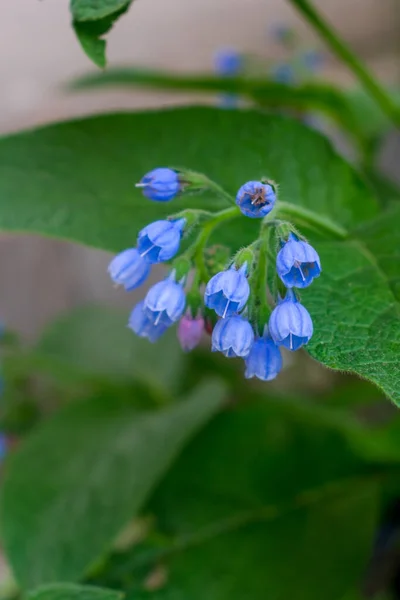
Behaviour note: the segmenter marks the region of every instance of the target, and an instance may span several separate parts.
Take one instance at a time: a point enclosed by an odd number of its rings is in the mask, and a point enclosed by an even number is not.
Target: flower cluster
[[[275,378],[282,368],[281,346],[293,352],[307,344],[313,333],[313,324],[307,309],[301,304],[295,290],[308,287],[321,271],[320,259],[314,248],[286,221],[268,218],[277,201],[276,185],[268,180],[246,182],[237,192],[233,207],[216,213],[189,209],[167,219],[153,222],[139,232],[136,247],[125,250],[116,256],[109,266],[109,273],[114,282],[129,291],[140,286],[150,274],[152,264],[174,261],[166,278],[151,287],[143,300],[134,307],[129,320],[129,327],[138,335],[154,342],[170,327],[179,320],[178,337],[184,350],[188,352],[198,345],[206,328],[212,334],[212,352],[220,352],[227,357],[239,357],[245,361],[245,378],[256,377],[265,381]],[[207,256],[227,256],[224,252],[206,248],[210,232],[221,222],[241,215],[262,219],[259,238],[221,265],[217,260],[207,261]],[[162,168],[146,174],[138,185],[148,199],[163,202],[183,193],[182,181],[189,182],[191,177],[199,190],[199,182],[219,193],[228,196],[220,187],[198,174],[187,172],[185,176],[172,169]],[[182,237],[190,234],[194,228],[188,226],[188,221],[200,227],[199,235],[179,257],[174,259],[179,252]],[[267,260],[274,253],[274,272],[272,289]],[[200,216],[206,219],[204,226],[199,225]],[[272,297],[273,307],[268,306]]]

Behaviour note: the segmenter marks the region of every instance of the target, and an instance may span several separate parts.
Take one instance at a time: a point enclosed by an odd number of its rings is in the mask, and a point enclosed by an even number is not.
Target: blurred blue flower
[[[219,320],[215,326],[212,335],[212,352],[220,351],[227,357],[244,357],[248,356],[254,341],[254,332],[249,322],[242,317],[238,316],[234,316],[229,318]]]
[[[138,237],[137,246],[140,256],[150,263],[156,263],[168,261],[177,253],[179,248],[183,230],[186,223],[185,219],[177,220],[161,220],[153,222],[140,231]]]
[[[210,279],[206,287],[204,299],[206,307],[214,309],[217,314],[223,318],[231,316],[243,309],[248,299],[250,292],[249,284],[246,276],[247,266],[245,263],[238,271],[234,265],[229,269],[218,273]]]
[[[284,245],[279,252],[276,259],[276,265],[277,273],[287,288],[291,287],[304,288],[308,286],[312,283],[313,279],[319,276],[321,272],[321,266],[319,256],[313,247],[305,241],[301,241],[291,232],[288,240]]]
[[[315,50],[308,50],[303,53],[302,57],[302,61],[304,65],[308,70],[312,72],[316,72],[324,66],[325,61],[325,57],[323,53],[319,51]]]
[[[276,82],[289,85],[295,83],[295,73],[293,67],[288,64],[284,63],[275,66],[271,69],[270,74],[271,79]]]
[[[293,290],[289,288],[284,299],[280,301],[271,314],[268,325],[270,334],[275,344],[284,346],[293,352],[308,343],[313,333],[313,327],[312,320],[307,310],[303,305],[299,303]]]
[[[147,315],[144,309],[144,301],[140,301],[133,309],[130,316],[128,326],[131,329],[140,337],[148,338],[151,343],[155,343],[167,329],[169,327],[159,322],[156,326],[151,319]]]
[[[214,65],[216,73],[222,76],[234,76],[238,74],[242,70],[243,64],[243,57],[238,51],[233,48],[221,48],[215,53],[214,60]]]
[[[253,218],[260,218],[264,217],[273,209],[276,199],[276,194],[272,185],[268,183],[263,183],[260,181],[249,181],[240,187],[236,196],[236,203],[244,215]]]
[[[173,270],[170,275],[164,280],[151,287],[146,296],[144,302],[144,310],[147,317],[156,325],[161,324],[168,327],[178,320],[182,315],[185,309],[186,299],[182,283],[175,281],[175,274]]]
[[[279,349],[268,334],[263,336],[263,337],[256,339],[252,347],[248,356],[245,360],[246,367],[245,376],[247,379],[255,377],[261,380],[266,381],[274,379],[282,369],[282,357]]]
[[[110,262],[108,269],[109,274],[112,280],[119,285],[123,285],[126,291],[129,291],[141,285],[147,278],[151,269],[150,263],[144,259],[136,248],[131,248],[120,253]]]
[[[176,171],[168,168],[156,168],[145,175],[136,186],[137,187],[143,188],[143,194],[148,198],[155,201],[165,202],[174,198],[179,192],[181,187],[178,174]]]

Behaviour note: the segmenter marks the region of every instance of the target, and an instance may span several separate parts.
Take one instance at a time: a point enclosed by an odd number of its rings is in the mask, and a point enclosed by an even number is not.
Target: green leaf
[[[381,272],[388,282],[395,297],[400,301],[400,203],[396,203],[385,212],[374,219],[364,224],[357,229],[356,235],[368,249],[371,257],[375,260]]]
[[[88,306],[79,308],[61,317],[47,327],[33,352],[43,360],[48,359],[50,367],[60,365],[86,376],[125,382],[137,380],[152,384],[155,388],[166,389],[174,388],[181,375],[184,359],[175,331],[171,330],[154,345],[134,335],[127,327],[128,316],[126,312],[98,306]],[[157,370],[153,367],[157,363]]]
[[[75,23],[74,25],[74,29],[82,48],[86,54],[94,63],[97,67],[104,68],[106,65],[106,42],[100,36],[108,32],[109,28],[111,28],[112,24],[104,31],[102,27],[102,34],[97,34],[89,30],[85,24]]]
[[[350,228],[375,215],[378,205],[369,191],[348,165],[334,153],[328,141],[320,135],[289,119],[267,116],[256,111],[227,111],[203,107],[105,116],[64,123],[0,139],[0,230],[39,233],[63,238],[110,250],[120,250],[134,244],[137,231],[148,223],[189,206],[216,210],[227,206],[225,201],[210,193],[190,197],[184,196],[170,203],[158,203],[147,201],[133,185],[148,171],[158,165],[179,166],[203,172],[223,186],[234,196],[245,180],[267,176],[279,182],[281,198],[317,211]],[[237,247],[255,237],[260,223],[244,218],[237,220],[236,229],[228,224],[221,231],[221,243],[232,243]]]
[[[355,372],[379,386],[383,392],[400,405],[400,365],[398,359],[400,351],[400,307],[389,286],[388,279],[380,269],[375,258],[361,242],[355,240],[346,242],[320,242],[317,246],[323,268],[322,275],[312,288],[302,291],[302,300],[312,316],[314,324],[314,334],[307,349],[313,357],[331,368]]]
[[[70,8],[73,18],[73,25],[80,44],[87,55],[96,65],[102,68],[106,66],[106,42],[102,37],[110,31],[116,19],[126,12],[131,4],[131,0],[71,0]]]
[[[10,459],[2,485],[0,510],[4,547],[16,577],[23,586],[29,587],[56,580],[79,580],[88,567],[106,551],[113,539],[142,506],[151,492],[187,442],[221,406],[224,392],[220,384],[210,382],[194,391],[188,398],[177,404],[158,411],[139,412],[135,407],[135,402],[128,403],[117,396],[100,396],[87,401],[70,405],[35,431]]]
[[[108,249],[121,250],[134,244],[137,231],[146,224],[190,205],[206,209],[223,208],[224,201],[210,193],[177,199],[171,203],[148,202],[133,185],[145,173],[157,165],[181,166],[204,172],[234,195],[244,181],[269,176],[280,184],[280,198],[315,211],[354,231],[350,241],[323,241],[310,232],[309,237],[321,255],[324,274],[301,295],[313,318],[315,334],[309,346],[311,355],[331,368],[355,372],[375,383],[396,402],[400,402],[400,382],[398,362],[400,332],[399,307],[393,294],[400,274],[400,262],[394,258],[400,224],[400,213],[395,211],[378,218],[379,231],[371,220],[364,228],[367,233],[371,227],[376,231],[365,235],[359,225],[377,214],[377,204],[369,190],[346,163],[333,152],[329,143],[320,135],[289,119],[267,116],[254,111],[239,112],[204,108],[187,108],[150,113],[108,116],[61,124],[3,139],[0,143],[0,228],[9,231],[28,231],[57,236]],[[243,217],[220,228],[213,239],[231,247],[232,251],[257,238],[259,223]]]
[[[132,0],[70,0],[70,9],[74,20],[79,21],[97,21],[114,14],[126,8],[131,4]]]
[[[130,559],[108,574],[115,583],[130,576],[132,584],[128,597],[137,600],[146,599],[155,569],[164,569],[165,577],[152,591],[153,600],[182,599],[201,600],[206,589],[207,600],[232,600],[245,598],[251,600],[295,598],[299,600],[321,600],[321,589],[325,600],[340,600],[348,589],[358,584],[369,558],[378,518],[377,474],[354,454],[348,442],[335,427],[306,420],[300,412],[282,411],[279,402],[266,399],[262,404],[225,413],[215,419],[189,446],[155,492],[147,510],[154,520],[154,530],[139,548],[132,548]]]
[[[27,594],[27,600],[121,600],[124,595],[114,590],[81,585],[76,585],[68,583],[53,583],[48,585],[42,586],[32,591]]]

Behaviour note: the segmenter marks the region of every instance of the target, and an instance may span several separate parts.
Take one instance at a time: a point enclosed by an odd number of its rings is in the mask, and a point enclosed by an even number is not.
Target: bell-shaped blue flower
[[[177,172],[168,168],[156,168],[145,175],[137,185],[135,186],[143,189],[143,194],[148,198],[155,201],[164,202],[171,200],[179,193],[181,186]]]
[[[279,252],[276,259],[276,265],[277,273],[287,288],[291,287],[304,288],[308,286],[312,283],[313,279],[319,276],[321,272],[321,266],[319,256],[313,247],[305,241],[301,241],[291,232],[288,240],[284,245]]]
[[[236,204],[244,215],[253,218],[260,218],[264,217],[273,209],[276,199],[276,195],[274,187],[268,183],[263,183],[259,181],[249,181],[242,186],[237,193],[236,198]]]
[[[131,313],[129,320],[128,327],[134,331],[139,337],[147,338],[152,343],[156,342],[167,329],[168,327],[161,323],[156,324],[147,316],[143,300],[136,305]]]
[[[204,299],[206,307],[214,309],[217,314],[223,318],[229,317],[242,310],[246,303],[250,293],[250,289],[246,274],[247,266],[245,263],[238,271],[234,265],[229,269],[218,273],[210,279],[206,287]]]
[[[285,297],[274,309],[270,317],[268,326],[270,334],[275,344],[283,346],[292,351],[298,350],[302,346],[308,343],[313,333],[313,327],[312,320],[306,308],[298,302],[293,290],[289,289]]]
[[[282,358],[280,350],[269,335],[265,334],[264,336],[255,340],[249,354],[245,360],[246,367],[245,376],[247,379],[255,377],[264,381],[269,381],[275,378],[282,369]]]
[[[156,263],[168,261],[178,252],[183,231],[186,221],[184,218],[177,220],[161,220],[153,222],[140,231],[138,237],[137,246],[140,256],[150,263]]]
[[[254,341],[254,333],[252,327],[249,322],[242,317],[238,316],[234,316],[229,318],[219,320],[213,329],[212,338],[212,352],[220,351],[227,357],[247,357],[250,351]]]
[[[161,324],[167,327],[178,321],[185,309],[186,299],[182,283],[175,281],[175,274],[173,270],[167,278],[151,287],[146,296],[144,302],[144,310],[149,319],[156,325]]]
[[[108,268],[109,273],[111,278],[116,284],[124,286],[125,290],[129,291],[140,286],[147,278],[151,270],[151,266],[149,262],[142,258],[139,252],[136,248],[131,248],[119,253],[111,262]]]

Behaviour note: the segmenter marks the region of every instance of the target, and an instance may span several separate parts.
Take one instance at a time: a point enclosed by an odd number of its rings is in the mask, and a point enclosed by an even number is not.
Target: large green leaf
[[[191,396],[177,404],[158,411],[139,412],[135,407],[135,402],[128,403],[117,396],[97,397],[87,401],[71,405],[37,429],[10,459],[1,490],[1,514],[3,542],[9,560],[17,578],[22,585],[28,587],[57,580],[78,580],[91,563],[103,553],[120,530],[137,512],[188,440],[221,406],[224,391],[218,383],[210,383],[194,390]]]
[[[38,588],[28,593],[26,598],[29,600],[120,600],[123,598],[123,594],[113,590],[88,586],[78,585],[67,583],[53,583]]]
[[[60,237],[111,250],[120,250],[135,243],[137,231],[147,223],[189,206],[215,210],[227,205],[210,193],[178,199],[170,203],[158,203],[147,200],[133,186],[148,171],[156,166],[171,165],[204,172],[234,195],[243,182],[265,176],[279,182],[281,198],[325,214],[346,226],[353,226],[375,214],[378,204],[355,173],[333,150],[325,138],[290,119],[267,116],[255,111],[239,112],[206,108],[186,108],[165,111],[104,116],[65,123],[5,138],[0,141],[0,229],[40,233]],[[236,231],[230,226],[224,227],[221,239],[239,245],[257,233],[259,223],[244,217],[238,220]]]
[[[346,163],[333,152],[327,140],[292,120],[266,116],[254,111],[239,112],[204,108],[187,108],[150,113],[100,117],[58,125],[3,139],[0,143],[0,227],[5,230],[38,232],[62,237],[105,248],[119,250],[134,244],[138,229],[151,221],[188,206],[217,209],[224,205],[222,200],[208,193],[161,204],[148,201],[133,186],[145,172],[158,165],[175,165],[202,171],[234,194],[244,181],[268,175],[280,183],[280,197],[329,217],[355,231],[350,241],[321,242],[310,232],[310,238],[321,253],[323,274],[303,296],[314,320],[315,335],[309,347],[311,354],[329,367],[358,373],[376,383],[397,403],[400,399],[398,360],[400,329],[399,310],[393,294],[393,285],[399,277],[400,262],[391,258],[388,249],[395,247],[400,224],[399,211],[378,218],[377,225],[366,224],[364,234],[360,224],[376,215],[377,205],[369,190]],[[215,239],[231,245],[232,250],[256,238],[259,223],[243,217],[220,229]]]
[[[377,474],[354,454],[348,442],[335,427],[305,419],[300,411],[282,410],[279,401],[267,401],[252,408],[240,409],[217,417],[189,446],[154,494],[147,510],[155,518],[155,530],[139,548],[133,548],[129,560],[116,556],[115,571],[111,560],[109,576],[101,583],[118,585],[118,576],[123,580],[131,576],[131,600],[145,598],[153,570],[163,568],[166,575],[151,595],[158,600],[202,599],[206,593],[207,600],[232,600],[245,598],[249,600],[284,600],[288,598],[299,600],[340,600],[347,590],[359,582],[370,553],[378,516]]]

